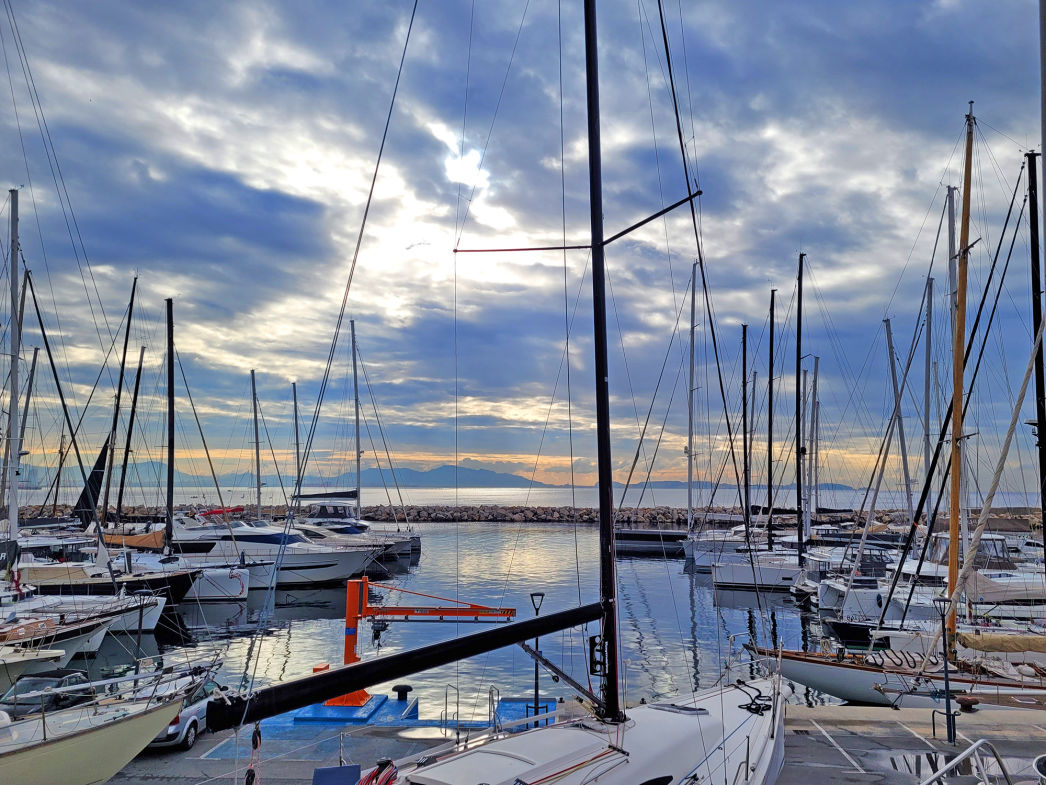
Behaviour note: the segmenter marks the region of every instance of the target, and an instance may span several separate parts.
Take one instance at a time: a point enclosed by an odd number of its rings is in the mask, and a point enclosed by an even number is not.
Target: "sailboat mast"
[[[906,502],[909,520],[910,524],[914,517],[911,482],[906,441],[901,407],[902,401],[902,394],[898,383],[891,323],[890,319],[884,319],[887,347],[887,355],[894,400],[894,407],[893,411],[898,433]]]
[[[960,226],[960,244],[958,253],[955,319],[955,327],[953,339],[953,386],[949,537],[948,592],[954,591],[958,577],[959,529],[962,464],[961,448],[963,417],[963,382],[965,335],[966,289],[967,282],[973,135],[974,119],[971,100],[970,110],[966,117],[965,165],[963,178],[962,208]],[[954,633],[956,626],[956,613],[954,607],[948,615],[947,624],[949,634]]]
[[[297,492],[301,493],[301,470],[300,447],[299,422],[298,402],[296,388],[296,383],[292,382],[293,416],[294,424],[295,446],[295,456],[296,460],[295,467],[295,487]]]
[[[769,349],[768,398],[767,459],[767,513],[766,532],[768,549],[773,550],[773,450],[773,419],[775,324],[775,301],[776,289],[771,289],[770,296],[769,325]]]
[[[743,461],[743,518],[746,532],[750,532],[751,525],[750,518],[750,460],[749,447],[748,389],[747,376],[748,371],[747,344],[747,324],[742,324],[742,364],[741,368],[742,380],[742,439]],[[751,546],[750,538],[747,545]]]
[[[692,265],[689,344],[688,416],[688,435],[686,452],[687,456],[687,526],[688,532],[693,532],[693,453],[694,431],[693,423],[694,403],[694,393],[695,357],[694,352],[696,324],[696,297],[697,263],[696,259]]]
[[[55,490],[55,499],[52,508],[52,516],[57,516],[57,506],[59,498],[59,493],[61,485],[61,474],[65,453],[65,427],[63,422],[60,438],[60,443],[56,473]]]
[[[26,396],[19,428],[19,443],[24,446],[25,442],[25,434],[32,397],[39,351],[39,347],[34,347],[27,383]],[[24,289],[23,291],[23,301],[24,299]]]
[[[13,541],[18,539],[18,516],[19,512],[18,481],[21,443],[19,437],[19,412],[18,361],[20,348],[19,291],[18,257],[19,253],[18,224],[18,189],[10,189],[10,256],[8,269],[10,281],[11,304],[10,319],[10,403],[8,434],[8,443],[10,447],[10,459],[7,467],[9,490],[8,504],[9,536]]]
[[[808,523],[805,534],[809,533],[809,523],[817,513],[816,486],[814,473],[816,462],[815,427],[816,423],[816,405],[818,394],[819,356],[813,356],[813,370],[807,410],[807,471],[807,495],[808,501],[805,514]]]
[[[608,351],[605,293],[605,264],[603,240],[603,225],[596,8],[596,0],[585,0],[584,12],[591,239],[593,315],[594,321],[594,362],[596,385],[596,420],[599,510],[600,598],[603,609],[601,636],[603,668],[603,717],[613,721],[622,719],[618,683],[618,661],[616,619],[616,589],[613,534],[613,497],[609,408]]]
[[[1037,197],[1037,153],[1029,151],[1026,155],[1028,168],[1029,235],[1033,328],[1036,335],[1042,322],[1042,290],[1039,245],[1039,225]],[[1046,383],[1044,383],[1043,352],[1040,342],[1035,358],[1035,400],[1040,510],[1040,521],[1046,521]]]
[[[133,280],[121,357],[109,441],[110,446],[107,467],[106,480],[101,511],[100,523],[104,526],[107,522],[109,501],[116,447],[116,435],[119,417],[121,397],[123,386],[128,348],[137,282],[137,275]]]
[[[802,565],[804,554],[802,476],[803,450],[802,440],[802,391],[801,386],[802,368],[802,290],[805,253],[799,253],[797,288],[796,354],[795,359],[795,459],[796,463],[795,476],[796,498],[797,548],[797,560]]]
[[[144,358],[145,346],[141,346],[130,409],[124,450],[122,460],[121,472],[116,505],[116,516],[118,521],[122,513],[122,507],[128,463],[131,452],[131,443],[136,413],[137,403]]]
[[[924,457],[924,470],[927,474],[927,483],[929,479],[929,469],[931,462],[932,449],[931,444],[931,370],[933,341],[932,336],[932,308],[934,292],[934,281],[933,277],[928,277],[926,287],[925,357],[924,364],[924,441],[923,445]]]
[[[172,549],[173,533],[174,458],[175,426],[175,410],[174,391],[175,387],[174,358],[173,298],[165,299],[166,307],[167,367],[167,476],[166,499],[165,544],[168,550]]]
[[[255,451],[256,495],[257,515],[257,520],[261,522],[262,510],[262,497],[261,493],[262,483],[260,463],[260,440],[258,418],[258,402],[256,390],[255,371],[253,368],[250,373],[253,414],[253,420]]]
[[[358,383],[356,341],[354,320],[350,320],[350,329],[352,349],[353,383],[355,419],[355,443],[356,492],[355,509],[355,517],[358,522],[361,516],[360,501],[361,479],[360,413]]]

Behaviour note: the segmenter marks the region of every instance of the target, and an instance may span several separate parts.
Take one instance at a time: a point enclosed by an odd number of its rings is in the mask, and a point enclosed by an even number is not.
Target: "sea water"
[[[626,701],[674,699],[719,682],[731,657],[737,658],[744,642],[779,640],[788,648],[816,647],[820,629],[784,596],[765,597],[748,592],[714,592],[708,576],[687,571],[684,559],[620,558],[616,562],[621,650]],[[544,592],[541,615],[598,600],[598,530],[594,526],[470,523],[419,524],[423,545],[420,562],[407,571],[372,581],[371,604],[419,606],[452,605],[454,600],[515,610],[517,620],[535,616],[531,592]],[[236,687],[242,680],[257,687],[310,674],[316,666],[343,662],[345,588],[279,590],[271,616],[261,628],[266,591],[252,591],[247,603],[182,603],[177,618],[191,637],[181,645],[173,645],[169,629],[143,640],[144,652],[164,655],[166,665],[218,655],[223,658],[219,681]],[[533,697],[534,662],[519,646],[512,646],[399,680],[412,686],[423,717],[485,721],[490,697]],[[368,620],[359,624],[359,656],[364,659],[399,652],[489,628],[490,623],[394,622],[376,637]],[[598,623],[586,629],[571,629],[541,637],[539,647],[544,656],[585,686],[595,683],[588,677],[588,636],[599,633]],[[128,659],[136,644],[134,635],[108,638],[91,668],[96,673]],[[573,690],[540,670],[540,695],[572,700]],[[391,683],[371,687],[372,694],[391,694]],[[821,697],[803,692],[799,699],[819,702]],[[397,589],[445,598],[418,597]]]

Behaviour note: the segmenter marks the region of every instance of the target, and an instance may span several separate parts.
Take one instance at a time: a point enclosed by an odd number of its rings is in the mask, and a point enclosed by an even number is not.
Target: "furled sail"
[[[74,506],[72,513],[74,517],[79,518],[84,527],[90,524],[96,515],[96,509],[101,490],[104,477],[109,444],[109,437],[107,436],[94,465],[87,479],[87,483],[83,489]]]

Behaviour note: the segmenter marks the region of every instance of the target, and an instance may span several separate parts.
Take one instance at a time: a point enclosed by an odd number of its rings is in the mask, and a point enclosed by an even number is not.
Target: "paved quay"
[[[1035,757],[1046,752],[1046,713],[1033,710],[984,710],[961,714],[957,719],[957,745],[947,745],[942,718],[938,715],[935,739],[930,709],[893,710],[883,707],[824,706],[814,707],[787,706],[785,732],[786,763],[777,785],[834,785],[838,783],[881,783],[885,785],[907,785],[925,780],[977,740],[988,739],[997,749],[1015,783],[1025,781],[1038,782],[1030,766]],[[960,776],[946,780],[953,783],[981,781]],[[964,766],[956,774],[967,775],[974,773]],[[998,769],[991,765],[987,771],[997,773]]]
[[[944,741],[944,728],[938,716],[937,739],[933,737],[930,710],[891,710],[886,708],[835,706],[812,707],[787,706],[785,722],[786,763],[778,785],[822,785],[874,783],[885,785],[910,785],[922,781],[979,738],[987,738],[996,746],[1015,782],[1037,782],[1030,768],[1035,756],[1046,753],[1046,714],[1037,711],[983,710],[958,717],[958,744],[952,748]],[[313,722],[301,723],[283,715],[263,722],[261,750],[254,768],[263,785],[311,785],[315,768],[338,765],[339,750],[344,760],[370,766],[378,757],[406,758],[451,741],[435,723],[406,726],[347,726]],[[111,781],[125,785],[200,785],[212,783],[242,783],[251,760],[251,731],[204,734],[191,751],[145,751]],[[956,785],[979,780],[962,776],[948,780]],[[973,774],[967,767],[959,775]]]

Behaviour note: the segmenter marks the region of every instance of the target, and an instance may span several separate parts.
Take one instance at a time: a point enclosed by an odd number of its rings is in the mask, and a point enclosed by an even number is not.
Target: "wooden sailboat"
[[[715,687],[677,702],[623,707],[619,690],[616,584],[614,570],[613,509],[604,277],[604,255],[595,0],[584,2],[588,119],[591,229],[599,496],[600,601],[405,652],[350,665],[208,704],[208,724],[213,728],[225,728],[249,722],[562,629],[599,620],[602,633],[590,640],[591,672],[602,680],[599,695],[582,690],[593,714],[583,719],[464,743],[433,760],[401,762],[397,770],[382,765],[381,783],[444,785],[452,783],[554,781],[565,784],[598,781],[604,785],[633,785],[638,782],[661,783],[718,779],[762,785],[774,783],[783,762],[782,701],[786,695],[779,676]]]

